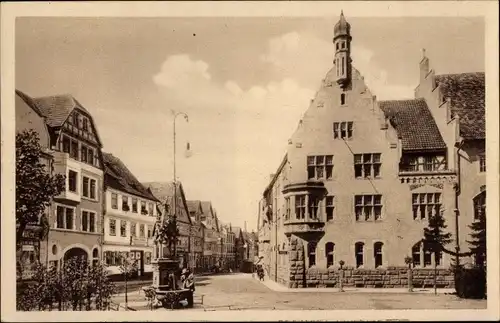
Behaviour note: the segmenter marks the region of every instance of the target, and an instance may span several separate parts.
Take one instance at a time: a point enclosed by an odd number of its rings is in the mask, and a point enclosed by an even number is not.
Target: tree
[[[129,258],[122,255],[120,258],[121,263],[119,267],[120,272],[124,275],[125,287],[125,307],[127,311],[128,309],[128,280],[132,275],[138,271],[138,266],[137,261]]]
[[[469,227],[473,232],[470,235],[473,240],[467,242],[471,245],[470,250],[471,254],[474,255],[475,261],[477,266],[484,269],[484,265],[486,261],[486,216],[485,212],[480,212],[478,221],[473,222]]]
[[[45,210],[50,204],[53,197],[58,195],[65,189],[65,176],[59,175],[52,176],[47,170],[41,159],[42,155],[42,148],[39,141],[39,137],[37,132],[33,130],[27,130],[16,134],[16,241],[17,246],[19,249],[23,235],[28,224],[37,223],[42,219],[41,224],[46,226],[48,223],[44,217]]]
[[[445,220],[443,216],[443,211],[440,212],[428,218],[428,225],[424,230],[424,237],[423,241],[424,245],[424,250],[426,250],[434,253],[435,260],[434,263],[434,289],[436,295],[437,293],[437,286],[436,282],[437,276],[437,261],[442,254],[445,245],[449,244],[451,241],[451,233],[444,231],[447,227]]]
[[[48,269],[42,265],[38,265],[33,276],[33,279],[31,283],[23,282],[18,291],[17,298],[17,309],[24,311],[52,309],[54,304],[57,304],[59,311],[66,310],[68,304],[72,310],[107,310],[111,301],[111,297],[115,290],[115,285],[108,277],[107,268],[101,264],[90,265],[86,259],[79,257],[73,257],[66,260],[60,271],[53,267]],[[94,307],[91,305],[94,301]]]

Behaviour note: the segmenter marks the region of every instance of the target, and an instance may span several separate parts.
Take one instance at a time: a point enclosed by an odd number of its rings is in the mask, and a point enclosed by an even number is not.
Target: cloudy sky
[[[140,181],[164,181],[172,179],[172,109],[189,114],[189,124],[179,117],[177,122],[178,140],[177,174],[185,189],[188,199],[211,200],[221,220],[242,226],[246,220],[249,230],[256,227],[259,200],[271,174],[275,171],[284,155],[287,142],[324,76],[332,66],[333,48],[332,43],[333,27],[339,16],[333,15],[329,17],[300,18],[18,18],[16,24],[16,88],[34,97],[71,92],[93,115],[105,150],[121,158]],[[418,79],[418,64],[424,47],[437,74],[484,71],[484,23],[480,18],[354,18],[346,16],[352,27],[353,45],[353,63],[362,74],[374,94],[380,99],[411,98]],[[183,153],[187,141],[191,142],[192,156],[186,159]]]

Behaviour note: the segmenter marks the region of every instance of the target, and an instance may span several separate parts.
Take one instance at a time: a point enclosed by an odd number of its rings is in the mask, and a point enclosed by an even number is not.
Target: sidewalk
[[[260,281],[263,285],[272,290],[278,292],[303,293],[340,293],[339,288],[329,288],[325,287],[311,288],[289,288],[269,279],[266,275],[264,281]],[[428,288],[414,288],[413,292],[409,292],[407,288],[364,288],[348,287],[344,287],[344,293],[394,293],[417,294],[434,294],[434,290],[432,286]],[[437,291],[438,294],[452,294],[456,292],[454,288],[438,288]],[[257,274],[253,279],[259,281]]]

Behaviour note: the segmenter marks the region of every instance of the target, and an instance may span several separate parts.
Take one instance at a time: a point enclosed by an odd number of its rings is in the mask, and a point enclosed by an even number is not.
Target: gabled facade
[[[102,146],[94,121],[90,112],[71,95],[57,95],[48,97],[34,98],[32,101],[44,118],[47,127],[49,148],[54,158],[53,165],[54,173],[66,175],[66,187],[62,194],[54,198],[50,212],[49,221],[50,229],[47,242],[48,250],[47,260],[50,265],[59,267],[64,260],[74,256],[82,256],[95,263],[99,261],[102,256],[101,251],[102,247],[103,167],[101,150]]]
[[[470,153],[474,156],[481,156],[481,139],[484,144],[484,120],[484,80],[477,72],[469,76],[435,76],[425,55],[420,64],[420,81],[415,93],[415,99],[380,101],[369,91],[360,72],[354,67],[350,56],[351,28],[342,14],[334,29],[334,66],[326,75],[316,95],[288,142],[287,154],[265,190],[259,206],[259,244],[264,266],[272,279],[292,287],[302,287],[316,285],[335,286],[338,276],[340,259],[345,262],[347,284],[371,287],[392,287],[402,282],[394,269],[405,268],[405,256],[412,257],[414,266],[422,278],[413,283],[425,285],[435,263],[440,270],[439,286],[450,286],[452,282],[451,274],[448,270],[452,259],[447,253],[433,254],[423,248],[421,241],[429,217],[438,213],[443,215],[454,240],[448,247],[452,252],[468,238],[464,228],[471,223],[472,218],[461,217],[458,225],[458,209],[472,210],[475,194],[481,194],[481,185],[484,181],[477,164],[475,173],[467,171],[472,168],[470,159],[465,165],[458,162]],[[456,187],[461,186],[466,195],[457,193]],[[471,182],[462,180],[466,173],[471,177]],[[362,282],[354,278],[354,274],[364,277]],[[474,147],[464,151],[468,143]],[[461,114],[468,119],[464,124]]]
[[[203,259],[204,237],[204,227],[201,220],[203,212],[201,205],[201,201],[197,200],[193,201],[188,200],[187,202],[188,208],[192,223],[190,239],[191,239],[191,258],[190,263],[195,272],[201,272],[203,269]]]
[[[150,190],[143,186],[118,157],[108,153],[103,153],[103,157],[105,169],[105,175],[104,179],[105,187],[104,199],[105,203],[104,228],[104,244],[103,249],[104,261],[111,273],[120,274],[119,267],[121,263],[122,256],[137,260],[139,276],[152,271],[151,263],[154,243],[152,233],[158,215],[157,208],[159,201]]]
[[[165,216],[172,217],[174,214],[174,209],[177,220],[177,224],[179,231],[179,239],[176,248],[176,253],[179,258],[181,267],[186,267],[190,266],[189,259],[190,261],[191,245],[190,234],[192,225],[192,221],[189,212],[189,210],[182,185],[180,182],[175,183],[171,182],[150,182],[146,183],[143,183],[145,187],[148,187],[156,198],[161,202],[160,207],[161,213]]]
[[[217,225],[214,214],[214,211],[212,207],[212,203],[209,201],[201,201],[202,214],[201,215],[201,220],[204,227],[204,240],[203,257],[203,261],[204,271],[210,270],[212,268],[217,264],[218,240],[217,229]]]

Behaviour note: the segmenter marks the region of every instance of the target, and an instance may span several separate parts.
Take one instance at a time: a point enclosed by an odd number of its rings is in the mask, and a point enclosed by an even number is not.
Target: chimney
[[[420,78],[421,84],[429,72],[429,60],[426,56],[426,52],[425,49],[422,49],[422,54],[423,56],[421,61],[420,62]]]
[[[247,232],[247,223],[245,220],[244,225],[244,231]]]

